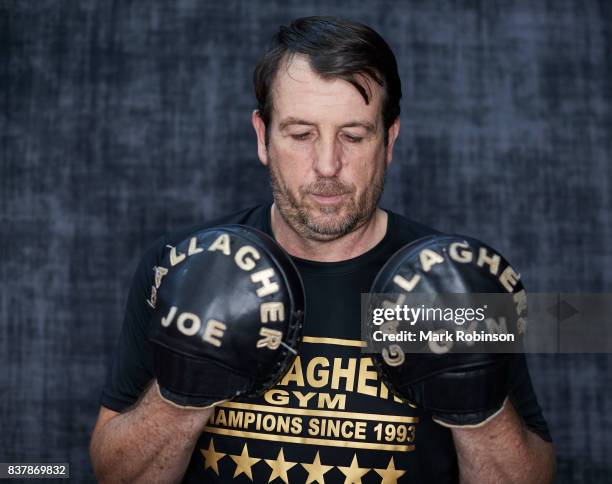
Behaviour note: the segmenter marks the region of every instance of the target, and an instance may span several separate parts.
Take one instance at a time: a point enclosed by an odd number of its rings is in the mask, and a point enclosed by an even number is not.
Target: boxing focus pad
[[[469,427],[482,425],[501,410],[509,393],[509,364],[513,354],[479,352],[477,343],[455,341],[448,347],[428,344],[424,352],[408,353],[398,344],[386,342],[382,352],[371,355],[383,381],[398,396],[430,412],[435,421],[445,426]],[[471,294],[494,293],[506,294],[503,302],[511,301],[505,308],[503,327],[520,338],[525,329],[526,319],[526,296],[519,276],[500,254],[476,239],[452,235],[435,235],[425,237],[405,246],[392,256],[376,277],[370,293],[394,293],[400,299],[404,299],[403,295],[423,293],[443,297],[450,294],[466,294],[462,301],[470,301]],[[434,323],[428,322],[428,327],[443,333],[457,330],[456,321],[438,318]],[[491,320],[478,323],[486,326]]]
[[[305,304],[303,286],[298,272],[290,258],[269,236],[253,228],[239,225],[225,225],[197,232],[173,247],[167,246],[163,261],[156,269],[154,297],[151,302],[155,306],[150,337],[154,350],[154,373],[162,398],[181,407],[206,407],[241,396],[250,397],[260,395],[276,383],[291,366],[300,343]]]

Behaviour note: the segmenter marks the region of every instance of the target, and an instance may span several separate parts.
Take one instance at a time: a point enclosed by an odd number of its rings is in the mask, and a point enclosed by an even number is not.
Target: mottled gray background
[[[268,198],[266,174],[258,162],[249,117],[254,104],[251,83],[253,65],[275,27],[294,17],[315,14],[345,15],[373,26],[387,39],[397,55],[404,91],[401,133],[384,200],[386,206],[435,227],[478,236],[501,250],[521,269],[527,287],[534,291],[612,291],[612,212],[611,208],[612,102],[612,4],[603,0],[370,2],[344,1],[238,2],[170,1],[0,1],[0,287],[0,461],[69,461],[77,481],[94,480],[87,456],[88,439],[98,408],[98,395],[119,329],[130,276],[145,245],[169,229],[215,216]],[[539,397],[557,446],[560,482],[610,482],[612,445],[611,356],[568,355],[529,358]]]

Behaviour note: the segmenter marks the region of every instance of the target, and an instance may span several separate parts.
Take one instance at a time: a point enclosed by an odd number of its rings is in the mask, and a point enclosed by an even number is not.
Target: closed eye
[[[305,140],[309,137],[310,133],[308,132],[306,133],[304,133],[291,135],[292,138],[296,140],[301,141]]]
[[[358,143],[362,141],[363,139],[363,137],[353,136],[349,135],[345,135],[348,141],[352,143]]]

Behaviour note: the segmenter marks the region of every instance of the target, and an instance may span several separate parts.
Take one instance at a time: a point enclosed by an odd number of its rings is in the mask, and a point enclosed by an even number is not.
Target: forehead
[[[372,80],[359,79],[360,84],[365,87],[370,103],[366,104],[362,94],[350,83],[342,79],[325,79],[313,71],[306,57],[299,55],[295,55],[288,61],[281,62],[273,86],[273,103],[276,121],[288,116],[297,117],[315,122],[345,122],[347,117],[367,119],[375,124],[379,116],[382,93],[382,88]]]

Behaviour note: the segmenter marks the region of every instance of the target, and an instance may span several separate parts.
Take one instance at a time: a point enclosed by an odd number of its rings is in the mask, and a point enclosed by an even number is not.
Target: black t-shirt
[[[436,231],[388,211],[388,228],[383,240],[366,253],[346,261],[325,263],[293,258],[304,282],[307,303],[303,342],[294,365],[277,385],[260,398],[230,402],[218,406],[197,443],[183,482],[255,482],[326,483],[347,482],[378,483],[382,482],[435,483],[458,482],[458,470],[455,450],[450,430],[433,422],[430,415],[396,399],[379,380],[369,357],[361,355],[360,314],[360,294],[368,292],[375,276],[387,259],[402,246]],[[256,227],[272,236],[269,205],[262,205],[214,221],[174,232],[158,240],[144,255],[134,277],[128,300],[124,322],[113,365],[101,397],[101,405],[120,413],[134,403],[152,378],[152,350],[147,338],[152,310],[148,302],[153,284],[154,269],[160,262],[167,244],[175,245],[197,230],[225,223],[237,223]],[[511,401],[530,429],[548,441],[552,440],[531,384],[524,356],[515,357]]]

